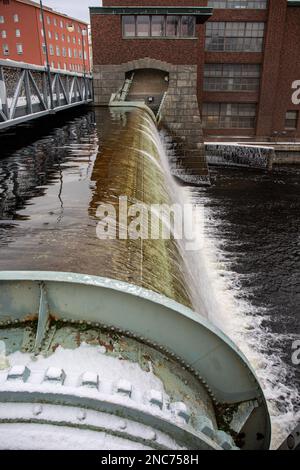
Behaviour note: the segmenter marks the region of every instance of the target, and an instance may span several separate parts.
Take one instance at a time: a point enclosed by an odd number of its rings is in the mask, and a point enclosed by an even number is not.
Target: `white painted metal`
[[[0,60],[0,130],[9,127],[74,107],[92,102],[93,98],[92,83],[92,76],[51,69],[51,87],[50,91],[46,79],[47,71],[46,67],[37,66],[6,60]],[[50,104],[54,102],[53,108]]]

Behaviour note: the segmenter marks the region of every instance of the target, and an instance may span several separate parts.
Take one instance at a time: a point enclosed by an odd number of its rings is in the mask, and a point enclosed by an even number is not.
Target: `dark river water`
[[[268,174],[244,170],[226,169],[212,169],[212,186],[208,188],[180,188],[183,197],[200,208],[204,206],[205,222],[204,242],[202,252],[193,260],[200,279],[205,287],[201,293],[210,319],[234,340],[247,356],[257,373],[266,393],[272,417],[274,447],[282,441],[290,428],[300,419],[300,366],[292,365],[292,344],[300,336],[300,244],[299,235],[300,213],[300,167],[281,167]],[[172,263],[167,267],[149,263],[142,275],[138,268],[140,262],[138,245],[127,246],[128,259],[122,261],[112,254],[122,249],[118,245],[102,246],[96,236],[96,209],[99,202],[112,194],[116,197],[121,188],[129,183],[120,174],[119,152],[111,152],[118,140],[126,141],[127,148],[132,151],[131,137],[123,130],[128,124],[128,118],[121,115],[112,115],[106,110],[101,109],[74,116],[63,116],[52,128],[46,120],[44,126],[27,126],[0,136],[0,270],[37,270],[70,271],[113,277],[118,269],[121,279],[160,291],[188,305],[190,300],[183,281],[186,273],[182,270],[180,255],[170,245],[159,246],[160,253],[168,253]],[[143,165],[131,178],[132,196],[138,197],[138,175],[148,171]],[[153,261],[153,247],[149,246],[145,256]],[[171,275],[162,282],[166,268]]]

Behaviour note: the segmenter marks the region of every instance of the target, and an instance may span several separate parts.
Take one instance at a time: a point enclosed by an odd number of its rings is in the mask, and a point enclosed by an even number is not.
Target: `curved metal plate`
[[[1,272],[0,277],[0,322],[36,316],[40,305],[40,283],[42,282],[46,289],[49,314],[58,319],[92,322],[96,322],[131,332],[152,342],[165,347],[195,369],[208,384],[218,403],[235,404],[251,400],[257,400],[259,405],[258,411],[264,430],[264,439],[263,448],[268,448],[270,441],[270,420],[266,402],[263,393],[253,370],[248,362],[232,341],[200,315],[168,298],[145,289],[116,280],[80,274],[47,272]]]

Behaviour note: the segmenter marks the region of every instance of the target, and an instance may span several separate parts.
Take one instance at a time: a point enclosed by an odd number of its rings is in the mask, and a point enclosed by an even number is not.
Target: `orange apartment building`
[[[29,0],[0,0],[0,59],[8,59],[38,65],[46,65],[46,48],[45,33],[47,38],[50,65],[52,68],[77,72],[90,71],[90,59],[88,35],[88,24],[58,12],[44,5],[45,34],[44,32],[40,4]]]

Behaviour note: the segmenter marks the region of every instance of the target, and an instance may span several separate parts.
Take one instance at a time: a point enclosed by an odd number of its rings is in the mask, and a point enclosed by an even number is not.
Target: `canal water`
[[[276,169],[271,174],[243,170],[227,169],[212,170],[212,187],[202,188],[180,187],[175,181],[167,178],[168,188],[164,186],[167,175],[161,176],[159,149],[149,118],[132,113],[112,112],[106,109],[97,109],[76,116],[62,117],[53,127],[47,120],[43,126],[29,125],[1,135],[0,174],[0,270],[43,270],[77,272],[118,278],[160,292],[188,306],[193,305],[233,339],[247,356],[259,376],[269,403],[273,425],[273,447],[278,446],[300,417],[300,366],[292,365],[292,344],[300,335],[299,299],[300,295],[300,260],[299,237],[300,209],[300,168],[294,167]],[[196,211],[204,215],[204,231],[201,235],[203,244],[199,252],[185,253],[183,247],[171,241],[103,241],[96,237],[97,209],[100,203],[109,202],[118,208],[118,195],[127,194],[131,202],[139,201],[161,203],[171,201],[175,192],[177,201],[193,203]]]

